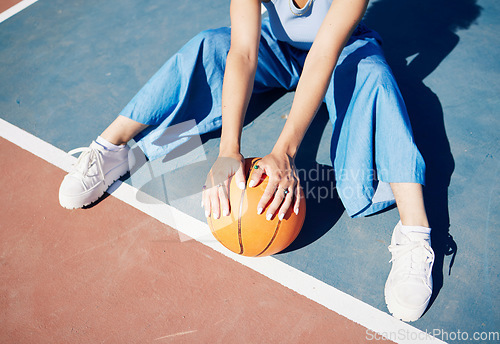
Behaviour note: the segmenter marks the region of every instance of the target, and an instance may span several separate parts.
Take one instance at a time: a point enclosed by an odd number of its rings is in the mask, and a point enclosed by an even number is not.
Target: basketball
[[[254,170],[254,166],[261,158],[246,158],[245,164],[247,184],[244,190],[238,188],[233,177],[229,185],[229,198],[231,209],[230,216],[222,216],[218,219],[208,217],[208,223],[214,237],[224,246],[235,253],[246,256],[268,256],[282,251],[292,243],[300,232],[305,218],[306,208],[304,193],[300,189],[300,203],[298,216],[293,211],[293,202],[281,222],[276,214],[270,221],[266,219],[266,207],[261,214],[257,214],[258,203],[268,183],[268,178],[265,174],[259,184],[251,189],[248,184]]]

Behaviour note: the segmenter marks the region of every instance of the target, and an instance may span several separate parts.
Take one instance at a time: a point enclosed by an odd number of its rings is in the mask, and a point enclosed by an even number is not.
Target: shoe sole
[[[59,200],[60,204],[63,208],[70,209],[76,209],[84,207],[89,205],[95,202],[101,198],[108,189],[115,181],[119,179],[129,171],[128,169],[124,172],[120,173],[121,167],[126,164],[128,167],[128,162],[124,162],[123,164],[119,165],[109,172],[102,183],[98,184],[93,188],[84,193],[77,195],[65,195],[60,192],[59,195]],[[108,182],[105,180],[108,179]]]
[[[423,314],[427,307],[428,303],[427,303],[422,306],[418,308],[411,308],[405,307],[399,304],[392,294],[385,289],[385,299],[387,307],[389,311],[393,316],[398,319],[407,322],[412,322],[418,320]]]

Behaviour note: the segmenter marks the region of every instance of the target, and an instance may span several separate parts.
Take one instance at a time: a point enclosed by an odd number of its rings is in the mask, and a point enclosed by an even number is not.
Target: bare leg
[[[418,226],[429,227],[429,225],[425,209],[423,197],[422,185],[417,183],[390,183],[393,193],[395,197],[402,224],[409,226]]]
[[[108,141],[113,144],[118,145],[126,144],[129,141],[148,126],[144,124],[137,122],[126,117],[120,115],[108,126],[100,136]]]

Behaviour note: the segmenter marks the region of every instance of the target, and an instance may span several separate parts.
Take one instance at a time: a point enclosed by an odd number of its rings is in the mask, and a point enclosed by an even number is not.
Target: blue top
[[[278,40],[285,42],[299,49],[305,50],[309,50],[324,19],[330,7],[332,0],[308,0],[305,6],[301,9],[296,6],[292,0],[272,0],[263,3],[268,12],[272,31]]]

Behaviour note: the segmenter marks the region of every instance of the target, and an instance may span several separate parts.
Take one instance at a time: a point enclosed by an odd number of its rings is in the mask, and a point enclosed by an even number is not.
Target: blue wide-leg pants
[[[355,217],[369,215],[395,203],[388,182],[410,182],[424,184],[425,164],[414,142],[411,127],[403,100],[391,71],[383,56],[378,34],[360,24],[341,53],[324,100],[333,126],[331,156],[335,174],[337,191],[349,215]],[[192,39],[176,54],[170,58],[146,84],[122,111],[120,115],[150,126],[134,138],[148,158],[152,160],[165,155],[194,136],[220,129],[222,123],[221,114],[222,85],[226,59],[230,44],[230,28],[222,28],[202,32]],[[297,85],[307,53],[275,39],[271,31],[268,20],[263,19],[258,63],[253,92],[258,93],[278,88],[293,90]],[[184,130],[173,135],[166,129],[193,119],[197,126],[177,126]]]

